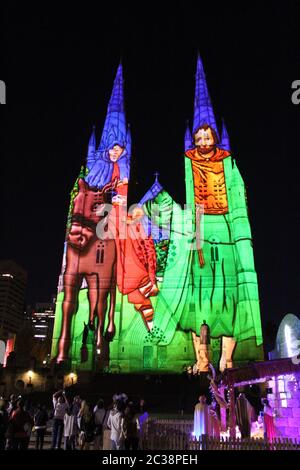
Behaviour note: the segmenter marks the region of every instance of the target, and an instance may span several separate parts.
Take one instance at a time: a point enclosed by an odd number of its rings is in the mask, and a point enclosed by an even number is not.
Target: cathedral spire
[[[214,129],[218,136],[218,131],[212,105],[207,86],[205,74],[203,66],[200,56],[198,54],[196,77],[195,97],[194,104],[194,114],[193,129],[193,133],[202,125],[206,123],[210,125]]]
[[[184,142],[184,147],[185,151],[186,151],[193,148],[194,147],[193,140],[190,129],[188,120],[186,123],[186,128]]]
[[[99,147],[100,152],[107,149],[117,143],[122,146],[125,146],[127,130],[126,127],[126,122],[124,106],[123,77],[122,64],[120,63],[117,71],[110,100],[108,105],[107,114]]]
[[[141,206],[146,203],[146,202],[155,198],[163,189],[163,188],[158,179],[159,173],[157,172],[154,173],[155,179],[155,180],[153,184],[150,189],[146,192],[141,200],[140,199],[139,205]]]
[[[230,142],[229,137],[225,124],[224,119],[222,119],[222,129],[221,142],[220,147],[225,150],[230,150]]]

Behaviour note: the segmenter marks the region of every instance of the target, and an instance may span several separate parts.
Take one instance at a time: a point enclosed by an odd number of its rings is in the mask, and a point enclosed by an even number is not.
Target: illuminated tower
[[[193,257],[192,265],[193,279],[189,310],[195,309],[196,324],[200,324],[205,318],[210,326],[211,337],[215,339],[215,359],[218,349],[218,337],[234,337],[237,343],[234,357],[234,361],[242,361],[263,359],[261,323],[257,279],[254,262],[252,238],[248,214],[245,186],[237,166],[235,158],[231,155],[229,139],[224,122],[220,139],[216,144],[215,153],[208,163],[204,159],[195,161],[186,157],[192,155],[192,151],[185,149],[186,193],[187,203],[191,204],[196,201],[204,206],[204,213],[202,222],[203,232],[203,249],[204,265],[200,266],[197,257]],[[201,125],[209,125],[219,135],[201,60],[198,56],[194,112],[193,135]],[[182,320],[182,327],[192,326],[187,315]]]
[[[61,274],[59,281],[52,348],[52,357],[58,362],[66,363],[74,368],[88,371],[102,369],[109,365],[109,345],[116,332],[114,317],[116,296],[116,259],[117,253],[115,240],[99,238],[97,231],[98,224],[105,223],[106,214],[101,211],[107,202],[112,205],[114,201],[122,202],[126,207],[128,181],[130,168],[131,144],[130,130],[127,128],[124,107],[122,66],[119,64],[99,145],[97,149],[95,130],[93,130],[88,146],[86,166],[82,168],[79,176],[72,190]]]
[[[157,180],[141,201],[145,213],[152,222],[152,233],[155,240],[158,263],[157,276],[160,290],[155,303],[154,327],[151,335],[145,333],[139,319],[131,315],[129,306],[123,298],[122,326],[119,330],[118,343],[113,342],[111,364],[114,368],[125,372],[142,371],[181,372],[185,366],[196,361],[191,334],[199,334],[201,325],[206,322],[210,328],[211,342],[211,360],[222,370],[235,364],[263,359],[262,337],[257,278],[255,269],[251,234],[244,183],[235,160],[231,154],[228,134],[224,122],[220,139],[207,86],[202,63],[198,57],[194,108],[193,135],[202,126],[213,129],[215,146],[212,158],[199,158],[192,134],[188,125],[185,134],[185,151],[186,209],[182,209],[159,184]],[[196,203],[200,210],[197,220]]]
[[[205,320],[210,328],[213,363],[218,364],[223,349],[220,365],[222,369],[232,365],[231,351],[236,344],[233,358],[236,363],[246,361],[263,359],[262,337],[257,278],[254,263],[251,232],[248,214],[245,187],[235,160],[231,155],[228,136],[224,123],[220,140],[201,60],[198,57],[194,111],[193,134],[209,136],[208,127],[214,130],[215,149],[211,158],[200,157],[194,144],[192,135],[188,126],[185,135],[185,171],[187,208],[184,215],[178,207],[170,223],[170,236],[166,268],[156,306],[156,319],[155,324],[162,334],[162,338],[155,344],[169,346],[166,353],[169,357],[169,368],[172,361],[176,369],[185,362],[184,358],[172,353],[172,344],[176,344],[178,337],[190,331],[198,334],[201,325]],[[163,190],[153,201],[176,207],[170,197]],[[178,351],[187,350],[184,341]],[[196,203],[199,209],[199,220],[197,220]],[[202,125],[204,129],[197,133]]]

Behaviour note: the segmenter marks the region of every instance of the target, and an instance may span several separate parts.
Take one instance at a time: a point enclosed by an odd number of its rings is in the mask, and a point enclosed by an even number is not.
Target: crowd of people
[[[86,400],[77,395],[73,397],[67,397],[64,390],[58,390],[52,397],[53,407],[48,411],[44,405],[39,404],[35,406],[12,394],[8,400],[0,399],[0,450],[27,450],[33,434],[35,438],[35,449],[40,450],[44,448],[45,435],[48,428],[52,427],[52,437],[51,450],[63,449],[68,450],[88,450],[92,447],[95,451],[105,449],[104,439],[109,449],[118,450],[122,449],[129,450],[135,450],[143,448],[143,434],[148,416],[145,406],[145,402],[142,398],[137,406],[124,393],[114,395],[110,407],[105,407],[104,400],[100,398],[94,406]]]
[[[67,450],[103,450],[135,450],[145,448],[145,433],[148,416],[145,406],[145,401],[141,398],[138,404],[131,402],[124,393],[114,395],[109,406],[105,406],[104,400],[100,398],[96,404],[92,404],[78,395],[69,396],[64,390],[59,390],[52,395],[52,404],[47,410],[45,405],[39,404],[35,405],[29,400],[24,400],[21,396],[11,395],[8,401],[0,397],[0,450],[24,450],[28,449],[30,442],[34,443],[35,450],[43,450],[46,432],[51,433],[51,443],[50,448],[54,450],[62,449]],[[211,405],[207,403],[205,394],[199,397],[199,401],[194,410],[194,435],[197,439],[204,434],[220,439],[220,433],[228,428],[228,402],[219,394],[216,388]],[[242,438],[250,438],[252,431],[252,424],[257,422],[257,416],[253,406],[251,406],[244,393],[240,393],[235,404],[236,423],[239,428]],[[274,419],[274,412],[267,399],[263,398],[261,402],[263,410],[258,414],[264,425],[265,438],[272,442],[275,436]]]

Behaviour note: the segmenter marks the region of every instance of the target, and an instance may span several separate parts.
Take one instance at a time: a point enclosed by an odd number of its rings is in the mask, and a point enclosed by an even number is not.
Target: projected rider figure
[[[122,294],[127,294],[129,301],[141,315],[147,329],[152,330],[154,311],[149,297],[157,294],[156,275],[156,259],[154,243],[151,237],[146,237],[139,219],[142,215],[138,209],[127,215],[127,192],[130,166],[131,144],[130,131],[126,128],[123,97],[123,88],[122,69],[120,65],[117,74],[99,147],[96,151],[96,140],[94,130],[89,143],[87,162],[87,176],[78,180],[77,196],[74,198],[70,226],[67,233],[66,264],[63,276],[63,284],[64,298],[62,304],[62,324],[59,339],[57,362],[63,362],[69,359],[72,338],[71,329],[72,319],[77,310],[79,290],[83,288],[83,280],[86,281],[89,310],[89,330],[96,330],[96,349],[99,357],[107,355],[107,342],[112,340],[116,331],[114,319],[116,292],[116,283]],[[113,237],[99,237],[99,221],[106,230],[112,218],[110,213],[114,213],[116,230]],[[120,219],[125,222],[122,236],[120,236]],[[103,209],[107,203],[112,205],[108,213]],[[104,333],[105,319],[108,310],[107,328]]]

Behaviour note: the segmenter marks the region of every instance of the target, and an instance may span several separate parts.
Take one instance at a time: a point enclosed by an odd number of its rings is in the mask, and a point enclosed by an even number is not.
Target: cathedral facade
[[[206,370],[209,361],[221,370],[251,360],[263,360],[262,337],[257,279],[255,268],[245,186],[230,148],[229,138],[224,125],[220,135],[215,119],[201,60],[198,56],[196,79],[193,125],[185,131],[183,163],[185,169],[186,191],[186,205],[183,209],[160,184],[157,178],[133,211],[127,212],[127,190],[130,183],[131,137],[126,121],[124,106],[122,66],[118,69],[99,146],[94,131],[89,142],[87,160],[72,190],[61,275],[59,281],[52,349],[52,358],[78,370],[97,371],[101,370],[124,373],[180,373],[190,364],[200,371]],[[209,333],[204,341],[200,331],[205,324]]]

